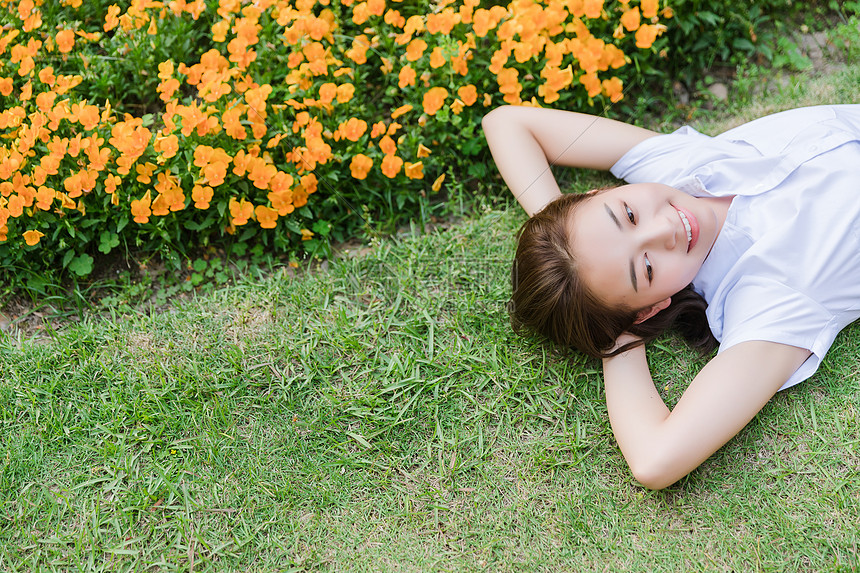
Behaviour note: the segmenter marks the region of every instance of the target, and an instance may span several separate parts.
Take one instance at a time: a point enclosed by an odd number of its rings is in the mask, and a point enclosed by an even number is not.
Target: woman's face
[[[599,192],[576,207],[570,221],[573,246],[582,279],[587,287],[610,306],[623,306],[636,310],[661,309],[668,305],[668,299],[692,281],[713,246],[724,219],[728,204],[725,200],[695,198],[664,184],[649,183],[627,185]]]

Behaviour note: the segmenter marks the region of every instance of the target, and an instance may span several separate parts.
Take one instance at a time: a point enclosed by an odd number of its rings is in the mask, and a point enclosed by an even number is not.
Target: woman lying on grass
[[[614,435],[636,479],[651,489],[665,488],[690,472],[742,429],[777,391],[796,384],[813,375],[840,330],[860,317],[860,104],[797,109],[763,118],[711,138],[686,127],[666,136],[608,119],[564,111],[524,107],[502,107],[488,114],[482,123],[496,163],[508,186],[530,217],[520,232],[515,264],[512,318],[515,329],[541,333],[555,342],[603,359],[607,406]],[[708,352],[719,344],[719,352],[699,372],[672,411],[665,406],[651,378],[643,344],[672,327],[696,347]],[[630,184],[583,194],[561,194],[548,164],[607,170]]]

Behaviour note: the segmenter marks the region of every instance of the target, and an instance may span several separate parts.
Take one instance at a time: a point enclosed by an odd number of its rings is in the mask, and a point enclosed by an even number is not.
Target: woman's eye
[[[649,283],[652,281],[653,277],[653,270],[650,262],[646,254],[645,259],[645,265],[647,277],[649,281]]]
[[[635,218],[633,213],[631,209],[625,204],[624,207],[626,214],[628,218],[631,223],[635,224]]]

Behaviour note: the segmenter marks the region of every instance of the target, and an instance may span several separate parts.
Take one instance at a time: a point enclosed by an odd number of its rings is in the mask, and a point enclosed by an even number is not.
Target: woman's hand
[[[610,353],[630,343],[641,341],[641,338],[628,332],[623,332],[616,340],[613,346],[610,350]]]

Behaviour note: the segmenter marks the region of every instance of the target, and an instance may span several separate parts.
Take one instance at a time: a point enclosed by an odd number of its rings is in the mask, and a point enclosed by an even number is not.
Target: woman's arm
[[[552,165],[608,170],[633,146],[657,133],[652,131],[601,117],[567,111],[519,106],[505,106],[493,110],[483,118],[482,126],[496,165],[515,197],[530,217],[561,194],[549,168]]]
[[[752,341],[739,344],[714,357],[695,378],[672,412],[668,410],[653,383],[642,346],[603,361],[607,404],[614,435],[636,479],[648,488],[659,489],[670,485],[694,469],[741,430],[761,409],[811,353],[806,349],[764,341]]]

